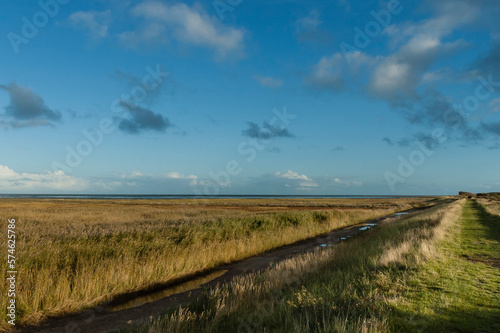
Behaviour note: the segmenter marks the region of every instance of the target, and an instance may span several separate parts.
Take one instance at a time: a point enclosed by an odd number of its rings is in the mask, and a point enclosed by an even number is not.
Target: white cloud
[[[143,177],[145,176],[142,172],[138,171],[133,171],[128,174],[123,174],[122,173],[121,178],[134,178]]]
[[[394,25],[390,25],[383,32],[391,37],[393,45],[401,43],[414,36],[421,35],[433,38],[440,39],[445,36],[451,34],[455,28],[472,22],[479,17],[479,9],[476,3],[466,0],[446,0],[433,3],[433,8],[435,13],[434,17],[416,22],[412,22],[404,24]]]
[[[160,38],[160,42],[165,42],[164,30],[167,31],[179,41],[188,44],[208,48],[214,50],[218,59],[225,59],[229,54],[242,55],[244,34],[243,30],[225,26],[214,17],[207,14],[200,4],[196,3],[191,7],[185,4],[181,3],[170,5],[157,1],[147,1],[139,4],[130,10],[131,16],[143,18],[147,21],[146,26],[137,32],[133,31],[124,33],[120,35],[121,41],[127,44],[154,43],[156,38]]]
[[[362,182],[358,181],[352,181],[345,179],[337,177],[333,178],[333,180],[334,185],[335,184],[342,185],[346,187],[357,186],[362,186],[363,184]]]
[[[180,179],[197,179],[197,176],[193,175],[189,175],[185,176],[186,175],[181,174],[178,172],[171,172],[166,175],[167,178]]]
[[[163,175],[144,174],[144,173],[137,171],[131,171],[133,172],[121,174],[119,177],[122,179],[128,179],[133,181],[134,186],[144,184],[153,184],[158,185],[162,184],[168,188],[169,183],[171,186],[174,182],[178,185],[183,183],[187,184],[188,182],[190,186],[200,185],[203,181],[199,181],[197,176],[192,174],[188,175],[185,175],[175,171],[167,173]]]
[[[283,173],[279,172],[276,172],[275,175],[282,178],[290,179],[294,179],[305,180],[310,181],[311,179],[304,174],[300,174],[290,170],[287,171]]]
[[[298,28],[300,28],[304,30],[311,30],[316,29],[320,24],[321,26],[322,22],[319,18],[319,12],[316,10],[312,10],[309,14],[309,15],[300,19],[298,19],[296,23]]]
[[[361,86],[361,91],[367,91],[374,96],[394,105],[398,105],[402,102],[414,101],[418,96],[417,90],[421,83],[428,83],[438,79],[439,69],[434,71],[434,75],[428,72],[432,65],[441,58],[469,45],[462,39],[447,41],[442,40],[448,36],[459,26],[473,21],[478,18],[478,7],[470,1],[462,0],[453,1],[444,0],[433,5],[433,17],[416,22],[392,24],[383,31],[390,37],[394,52],[388,55],[372,56],[360,51],[356,51],[345,54],[338,52],[330,56],[324,56],[313,67],[312,73],[306,78],[305,82],[315,88],[337,91],[356,85]],[[361,77],[360,73],[366,74]]]
[[[289,170],[283,173],[277,172],[274,174],[276,177],[292,181],[292,183],[285,183],[284,186],[287,187],[293,187],[297,190],[310,190],[318,187],[318,184],[310,178],[304,174],[300,174],[293,171]]]
[[[82,11],[76,12],[70,15],[69,20],[70,22],[75,28],[89,31],[92,37],[97,38],[103,38],[107,37],[109,24],[111,23],[111,13],[110,9],[105,11]]]
[[[421,81],[422,84],[431,83],[443,80],[447,77],[453,77],[454,74],[452,70],[448,67],[434,71],[430,71],[423,74]]]
[[[44,193],[44,191],[71,191],[69,192],[81,191],[87,189],[89,185],[88,181],[83,179],[67,175],[62,171],[39,173],[18,173],[6,166],[0,164],[0,187],[3,192],[24,193]]]
[[[384,32],[391,37],[391,41],[394,46],[401,44],[400,48],[391,55],[387,56],[374,71],[368,89],[377,97],[382,98],[391,103],[397,102],[403,99],[416,96],[416,89],[420,84],[439,79],[426,71],[439,57],[468,46],[466,42],[460,39],[448,42],[443,42],[443,38],[449,35],[460,26],[472,22],[478,18],[479,11],[476,5],[469,1],[463,0],[445,0],[433,4],[435,16],[421,21],[389,26]]]
[[[336,53],[329,57],[327,56],[321,58],[319,62],[313,67],[313,73],[307,78],[307,82],[314,87],[338,90],[342,88],[344,84],[344,80],[342,74],[342,69],[341,65],[343,61],[343,57],[341,53]]]
[[[343,89],[347,78],[351,76],[358,76],[362,67],[371,66],[378,60],[364,53],[359,51],[349,53],[349,63],[346,59],[343,53],[337,52],[329,56],[322,57],[319,62],[315,64],[311,75],[307,77],[305,81],[313,88],[337,90]]]
[[[419,34],[413,37],[395,53],[386,57],[379,57],[379,63],[375,68],[371,76],[368,89],[374,96],[381,98],[390,103],[397,103],[405,99],[417,97],[417,87],[422,83],[427,83],[431,78],[427,72],[433,63],[440,57],[461,48],[465,47],[467,43],[460,39],[452,42],[443,43],[438,39],[432,36]]]
[[[185,175],[181,174],[178,172],[171,172],[166,175],[166,178],[173,179],[186,180],[190,180],[190,186],[193,186],[200,185],[200,181],[199,183],[198,178],[196,175]]]
[[[142,27],[135,31],[124,32],[118,35],[119,40],[128,47],[135,48],[142,44],[145,44],[159,46],[164,44],[168,41],[167,32],[165,25],[157,22],[149,22],[147,25]]]
[[[371,79],[370,86],[370,91],[376,96],[387,99],[395,99],[406,98],[410,96],[414,96],[414,89],[417,83],[413,69],[409,64],[394,57],[386,59],[380,66],[378,66],[375,70]]]
[[[256,75],[258,76],[254,76],[254,80],[255,78],[259,83],[259,84],[263,86],[270,87],[274,88],[279,87],[283,85],[283,81],[282,80],[270,77],[266,77],[260,76]]]

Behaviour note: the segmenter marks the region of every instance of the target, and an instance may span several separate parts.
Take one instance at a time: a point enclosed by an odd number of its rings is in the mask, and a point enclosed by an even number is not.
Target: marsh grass
[[[166,283],[226,263],[254,255],[273,248],[372,218],[413,207],[425,205],[426,198],[405,198],[401,199],[361,199],[236,200],[45,200],[0,200],[0,217],[3,222],[15,217],[17,237],[16,250],[18,274],[17,279],[17,323],[22,325],[35,324],[48,317],[70,313],[111,300],[125,293],[147,289],[159,283]],[[3,297],[0,306],[5,308],[7,299]],[[2,233],[6,235],[6,223],[2,223]],[[0,268],[5,272],[5,262],[1,261]],[[7,241],[2,237],[2,246]],[[5,294],[3,283],[1,293]],[[2,328],[7,328],[4,320]]]
[[[138,333],[169,332],[371,332],[404,331],[425,331],[429,326],[445,333],[450,326],[432,326],[439,318],[428,316],[419,306],[421,299],[407,291],[412,284],[419,283],[421,274],[427,274],[428,266],[443,261],[442,265],[449,264],[448,249],[442,246],[444,242],[456,242],[455,236],[449,233],[457,227],[465,200],[461,200],[442,204],[421,214],[405,218],[401,221],[376,228],[358,238],[329,249],[303,255],[283,262],[261,273],[244,276],[207,293],[201,298],[187,306],[171,310],[161,317],[152,319],[147,323],[125,331]],[[425,289],[422,297],[444,298],[432,289]],[[476,304],[477,308],[469,309],[467,320],[473,319],[474,310],[485,310]],[[443,275],[440,280],[444,284],[450,276]],[[438,303],[436,307],[446,309],[447,305]],[[492,297],[486,293],[479,293],[484,297]]]
[[[476,201],[481,204],[488,213],[495,215],[500,215],[500,198],[498,199],[491,198],[483,199],[485,198],[481,198]]]

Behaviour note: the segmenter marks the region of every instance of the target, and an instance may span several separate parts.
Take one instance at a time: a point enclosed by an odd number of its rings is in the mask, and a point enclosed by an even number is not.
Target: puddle
[[[399,216],[408,214],[408,212],[397,212],[399,213],[395,213],[394,216]]]
[[[366,223],[368,224],[364,224],[366,225],[358,229],[361,231],[367,230],[371,228],[372,227],[378,225],[375,223]]]
[[[342,238],[339,239],[341,240],[346,240],[347,238],[346,237],[342,237]]]
[[[333,245],[329,243],[330,244],[320,244],[320,247],[329,247],[333,246]]]
[[[170,287],[156,292],[151,293],[147,295],[137,297],[125,303],[120,304],[107,309],[109,312],[114,312],[131,308],[143,305],[172,295],[181,293],[199,288],[200,286],[213,280],[225,274],[228,270],[220,270],[181,284],[174,287]]]

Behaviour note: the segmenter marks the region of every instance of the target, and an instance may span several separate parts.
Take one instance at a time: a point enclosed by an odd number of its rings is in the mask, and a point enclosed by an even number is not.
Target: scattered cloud
[[[306,42],[318,44],[323,45],[327,45],[332,43],[333,37],[328,31],[321,29],[322,21],[320,18],[320,14],[318,10],[314,9],[306,16],[298,19],[295,23],[297,37],[299,42]]]
[[[478,59],[474,64],[474,69],[478,71],[483,75],[487,76],[492,75],[496,83],[500,77],[500,38],[492,40],[489,50]]]
[[[283,173],[279,172],[277,172],[274,174],[278,177],[279,177],[287,179],[296,179],[310,181],[312,180],[304,174],[299,174],[290,170],[287,171]]]
[[[137,30],[122,33],[119,37],[122,42],[129,46],[137,46],[141,44],[162,44],[166,42],[166,34],[170,35],[180,42],[190,45],[211,49],[215,51],[217,60],[224,60],[229,54],[243,56],[244,30],[225,26],[215,17],[209,16],[200,4],[196,3],[191,7],[185,4],[181,3],[170,5],[157,1],[144,1],[131,9],[130,14],[134,17],[144,19],[145,22],[143,26]]]
[[[197,179],[197,176],[193,175],[187,175],[187,176],[182,174],[178,172],[171,172],[166,175],[167,178],[178,179]]]
[[[331,149],[333,151],[342,151],[346,149],[342,146],[337,146]]]
[[[429,71],[425,73],[422,75],[421,84],[431,84],[445,80],[456,79],[456,73],[449,67],[445,67],[433,71]]]
[[[318,26],[322,24],[322,22],[320,19],[320,13],[316,10],[311,10],[308,16],[301,18],[296,21],[297,28],[301,30],[313,30],[317,28]]]
[[[4,85],[0,84],[0,88],[8,92],[10,99],[10,104],[4,108],[6,117],[6,120],[2,120],[2,126],[5,127],[19,128],[26,127],[51,126],[61,120],[61,113],[47,107],[42,97],[41,97],[30,89],[16,83],[12,83],[8,85]]]
[[[160,23],[156,22],[147,22],[149,23],[133,31],[129,31],[121,33],[117,36],[120,42],[127,47],[132,48],[137,48],[140,46],[145,45],[157,47],[164,45],[168,42],[168,37],[167,30],[166,26]]]
[[[309,85],[315,88],[332,90],[337,91],[341,90],[344,86],[345,82],[342,73],[342,68],[341,66],[344,60],[342,54],[336,53],[330,57],[322,57],[318,63],[313,66],[313,73],[305,80]]]
[[[165,132],[166,129],[171,126],[169,119],[165,117],[158,113],[155,113],[148,109],[140,107],[136,105],[132,105],[124,101],[120,101],[119,105],[128,112],[129,118],[121,119],[118,126],[120,130],[126,133],[131,134],[138,134],[144,131],[148,130],[152,130],[160,132]]]
[[[362,186],[363,184],[362,182],[358,181],[351,180],[343,178],[335,177],[330,180],[335,184],[341,185],[346,187],[357,186]]]
[[[500,122],[493,122],[491,123],[482,123],[481,126],[484,130],[490,133],[500,136]]]
[[[254,79],[258,81],[261,86],[275,88],[279,87],[283,85],[283,81],[282,80],[271,77],[265,77],[256,75],[255,77],[254,75]]]
[[[82,191],[88,187],[89,181],[79,178],[67,175],[62,171],[39,173],[33,173],[17,172],[9,168],[8,166],[0,165],[0,187],[4,193],[16,192],[31,193],[47,193],[44,191],[52,191],[54,190],[67,192]]]
[[[301,173],[290,170],[283,172],[279,171],[272,174],[265,174],[249,179],[248,183],[253,185],[256,193],[277,194],[275,193],[286,194],[295,194],[298,192],[306,192],[311,193],[311,191],[318,194],[340,194],[357,193],[359,187],[364,186],[363,182],[357,178],[337,176],[325,176],[311,177]],[[243,187],[247,189],[252,187],[247,186]]]
[[[309,190],[318,187],[318,184],[310,178],[304,174],[300,174],[293,171],[289,170],[283,173],[277,171],[274,175],[275,177],[287,180],[287,182],[283,185],[293,187],[297,190]]]
[[[394,142],[389,137],[386,137],[382,138],[382,141],[387,143],[387,144],[392,146],[393,144],[394,146]]]
[[[417,101],[419,97],[417,87],[424,81],[429,81],[428,70],[437,59],[443,56],[466,46],[465,41],[459,40],[453,42],[443,43],[436,37],[423,35],[417,35],[413,37],[394,54],[381,59],[380,64],[376,66],[371,77],[368,87],[369,92],[374,96],[384,100],[391,105],[400,105],[409,101]]]
[[[69,17],[69,21],[72,26],[77,29],[82,30],[88,31],[93,38],[104,38],[108,36],[108,29],[111,22],[111,10],[106,10],[104,11],[81,11],[73,13]]]
[[[159,175],[147,174],[138,171],[134,171],[111,177],[86,179],[68,175],[62,171],[50,172],[17,172],[4,165],[0,165],[0,187],[4,193],[26,193],[30,194],[67,193],[126,193],[163,194],[167,193],[174,194],[184,193],[188,194],[192,194],[193,187],[198,185],[205,186],[205,181],[199,180],[197,176],[192,174],[187,175],[177,172],[171,172]]]
[[[201,186],[205,185],[205,181],[199,180],[198,176],[191,174],[187,175],[174,171],[160,175],[147,174],[137,171],[132,171],[132,172],[120,175],[119,180],[126,185],[138,188],[150,188],[154,189],[154,192],[165,193],[189,193],[192,191],[192,187],[201,185]]]
[[[348,82],[358,82],[360,71],[366,67],[371,68],[378,59],[359,51],[355,51],[349,54],[349,60],[347,60],[343,53],[337,52],[330,56],[323,56],[312,68],[312,73],[305,78],[305,83],[313,89],[326,90],[337,92],[347,87]]]
[[[268,123],[264,121],[262,128],[257,124],[253,122],[247,122],[248,128],[242,131],[242,135],[247,137],[259,139],[270,139],[280,137],[285,137],[292,138],[296,136],[287,130],[289,129],[275,127]]]
[[[457,27],[476,21],[480,16],[477,4],[467,0],[447,0],[432,4],[434,17],[414,22],[390,25],[383,32],[388,35],[396,51],[392,54],[379,58],[379,63],[375,66],[367,89],[373,96],[384,100],[392,106],[418,102],[420,97],[416,89],[421,84],[442,78],[444,69],[438,69],[430,72],[431,67],[437,60],[470,46],[466,41],[460,39],[444,41]]]
[[[195,186],[198,185],[198,178],[197,176],[192,174],[190,175],[185,175],[178,172],[171,172],[166,175],[166,178],[170,179],[185,180],[189,180],[191,186]]]
[[[410,22],[399,24],[393,24],[387,27],[384,31],[391,39],[391,43],[395,46],[399,45],[415,38],[435,38],[440,39],[445,36],[449,35],[457,28],[464,25],[469,24],[477,20],[480,16],[480,6],[479,1],[461,0],[445,0],[437,2],[432,2],[430,6],[433,12],[432,18],[425,19],[415,22]]]
[[[385,101],[392,109],[401,115],[414,128],[419,128],[419,132],[410,135],[410,137],[399,140],[399,145],[416,140],[424,140],[429,146],[428,134],[424,135],[421,129],[433,130],[438,126],[445,128],[446,138],[469,143],[477,143],[486,138],[464,113],[450,95],[429,88],[431,83],[446,79],[452,71],[449,67],[435,68],[436,64],[447,57],[452,56],[471,45],[462,39],[453,36],[453,32],[461,26],[479,21],[481,3],[467,0],[446,0],[432,4],[432,17],[418,21],[392,24],[383,31],[388,36],[391,53],[382,55],[369,55],[361,51],[353,51],[345,54],[338,52],[330,56],[324,56],[313,66],[311,74],[305,78],[305,83],[313,88],[337,92],[348,89],[366,93],[371,97]],[[490,50],[477,63],[477,67],[484,69],[489,68],[490,73],[500,67],[500,45],[492,44]],[[385,137],[383,141],[390,145],[395,143],[390,139]],[[492,102],[490,109],[495,109],[496,102]],[[358,75],[362,71],[363,75]]]

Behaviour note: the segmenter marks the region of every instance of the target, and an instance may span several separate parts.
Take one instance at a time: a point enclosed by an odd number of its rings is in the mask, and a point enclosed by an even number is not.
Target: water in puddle
[[[361,231],[367,230],[374,226],[376,226],[376,223],[367,223],[366,225],[358,229]]]
[[[135,307],[155,301],[172,295],[181,293],[199,288],[200,286],[213,280],[225,274],[228,270],[220,270],[214,272],[176,286],[167,288],[163,290],[146,295],[135,298],[125,303],[120,304],[112,307],[106,310],[114,312]]]
[[[408,214],[408,212],[399,212],[394,214],[395,216],[399,216]]]

